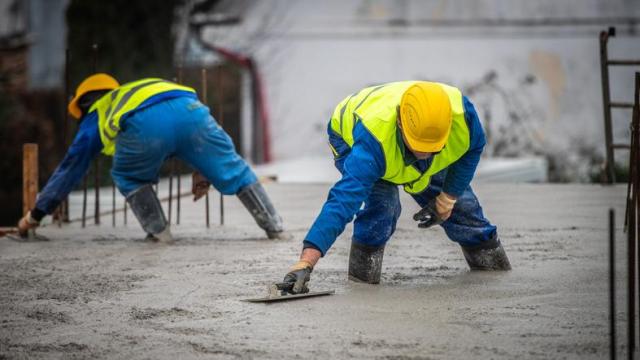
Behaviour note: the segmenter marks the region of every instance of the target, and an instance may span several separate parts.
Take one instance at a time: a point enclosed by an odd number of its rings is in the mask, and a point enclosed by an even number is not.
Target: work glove
[[[457,200],[448,196],[444,193],[440,193],[437,197],[433,199],[423,208],[413,216],[414,220],[419,222],[418,227],[423,228],[428,228],[435,225],[438,225],[447,220],[450,216],[456,201]]]
[[[194,202],[206,195],[209,190],[211,184],[202,174],[196,171],[192,173],[192,193],[194,196]]]
[[[28,235],[28,231],[39,226],[40,222],[33,218],[31,214],[31,211],[29,211],[19,220],[18,225],[18,232],[20,236],[25,237]]]
[[[303,260],[299,260],[296,264],[291,267],[289,271],[285,276],[283,282],[285,286],[282,290],[292,294],[302,294],[310,292],[308,286],[307,288],[307,283],[310,279],[310,274],[313,268],[311,264],[307,261]]]

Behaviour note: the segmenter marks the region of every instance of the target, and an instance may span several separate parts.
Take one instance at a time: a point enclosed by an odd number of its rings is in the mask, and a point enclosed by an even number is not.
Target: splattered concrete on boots
[[[385,252],[381,285],[357,284],[346,280],[351,225],[312,273],[312,290],[337,289],[334,296],[267,305],[244,303],[240,299],[264,295],[267,283],[280,279],[299,254],[302,239],[326,197],[329,184],[307,185],[270,184],[266,187],[282,214],[292,239],[268,241],[235,198],[226,199],[226,226],[204,227],[203,203],[183,202],[181,225],[172,228],[178,242],[171,246],[142,241],[145,236],[131,217],[128,227],[111,228],[111,219],[103,218],[103,225],[81,229],[77,224],[62,228],[47,226],[39,231],[51,239],[46,242],[15,242],[2,237],[0,246],[0,358],[188,358],[243,359],[258,358],[495,359],[604,358],[608,352],[606,212],[609,205],[618,209],[618,224],[622,224],[625,188],[582,185],[515,185],[479,184],[476,189],[488,217],[497,225],[514,269],[506,273],[469,273],[458,245],[448,241],[441,229],[419,230],[410,218],[418,206],[407,196],[402,194],[403,210],[397,230]],[[619,335],[624,336],[624,291],[619,290]],[[619,259],[624,259],[623,233],[618,227]],[[624,287],[624,263],[619,264],[619,289]],[[218,223],[215,205],[212,223]]]

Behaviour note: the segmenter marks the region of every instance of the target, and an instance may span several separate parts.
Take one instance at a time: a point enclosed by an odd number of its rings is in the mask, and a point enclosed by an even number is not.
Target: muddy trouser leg
[[[169,226],[158,198],[150,185],[158,181],[158,174],[164,160],[172,150],[171,142],[172,132],[165,122],[160,122],[154,113],[160,111],[154,106],[138,112],[126,119],[123,128],[116,138],[116,150],[113,161],[112,176],[115,183],[119,190],[126,198],[134,214],[140,223],[143,229],[152,239],[168,242],[172,240]],[[160,109],[164,106],[156,106]]]
[[[230,137],[218,124],[210,114],[207,107],[194,100],[184,120],[191,127],[181,130],[185,133],[178,144],[178,156],[196,168],[217,190],[226,195],[237,195],[252,215],[259,226],[266,231],[267,235],[271,238],[275,237],[282,232],[282,221],[256,176],[244,159],[237,153]]]
[[[469,185],[457,200],[451,215],[449,219],[441,224],[447,235],[451,240],[460,244],[465,258],[471,269],[476,270],[510,270],[510,264],[498,237],[496,226],[490,223],[485,217],[479,202]],[[423,193],[413,196],[420,206],[424,207],[428,202],[440,193],[446,174],[446,169],[432,176],[429,187]]]
[[[357,213],[354,223],[354,232],[349,259],[349,279],[356,281],[374,284],[380,283],[382,263],[385,244],[395,231],[396,225],[401,212],[401,207],[398,190],[398,186],[380,179],[374,186],[362,209]]]

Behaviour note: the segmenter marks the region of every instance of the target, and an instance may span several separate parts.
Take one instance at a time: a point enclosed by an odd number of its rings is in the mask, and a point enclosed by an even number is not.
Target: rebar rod
[[[218,108],[219,118],[220,124],[224,132],[224,99],[223,80],[222,76],[223,74],[223,70],[222,66],[219,66],[218,71],[217,81],[218,95]],[[224,225],[224,196],[222,192],[220,192],[220,225]]]
[[[173,157],[170,161],[170,167],[169,186],[169,190],[168,211],[168,222],[170,226],[172,219],[172,207],[173,185],[173,179],[175,172],[175,160]]]
[[[615,296],[615,211],[612,207],[609,211],[609,301],[610,323],[610,359],[615,360],[616,356],[616,328],[615,321],[616,323]]]
[[[178,194],[176,201],[176,224],[178,225],[180,224],[181,206],[181,196],[178,196],[181,192],[181,174],[182,164],[181,161],[178,165],[177,188],[177,194]],[[177,80],[178,84],[183,84],[183,73],[182,60],[178,63]]]
[[[202,68],[201,71],[202,98],[204,102],[204,105],[207,105],[207,72],[205,68]],[[206,227],[209,228],[210,226],[210,222],[209,199],[209,193],[208,190],[205,196],[205,207]]]

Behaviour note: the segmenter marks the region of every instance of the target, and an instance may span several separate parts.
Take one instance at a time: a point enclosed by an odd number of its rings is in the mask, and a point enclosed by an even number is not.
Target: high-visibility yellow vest
[[[385,158],[386,168],[383,179],[392,183],[404,186],[404,190],[411,194],[418,194],[426,189],[432,176],[456,161],[469,150],[470,142],[469,129],[465,120],[462,94],[458,88],[439,83],[447,94],[450,101],[452,113],[452,128],[448,139],[442,151],[434,156],[428,170],[422,173],[412,164],[407,166],[404,161],[403,152],[398,142],[403,140],[397,136],[397,108],[405,91],[417,81],[405,81],[385,84],[366,88],[342,100],[335,109],[331,119],[331,129],[342,137],[350,148],[354,145],[353,130],[357,122],[361,121],[365,127],[381,145]]]
[[[115,152],[115,139],[120,129],[120,120],[128,113],[136,109],[146,100],[155,95],[165,92],[175,90],[181,90],[195,93],[195,90],[189,87],[183,86],[158,78],[148,78],[125,84],[111,91],[100,98],[89,110],[88,112],[97,111],[98,116],[100,137],[103,144],[103,153],[112,156]]]

